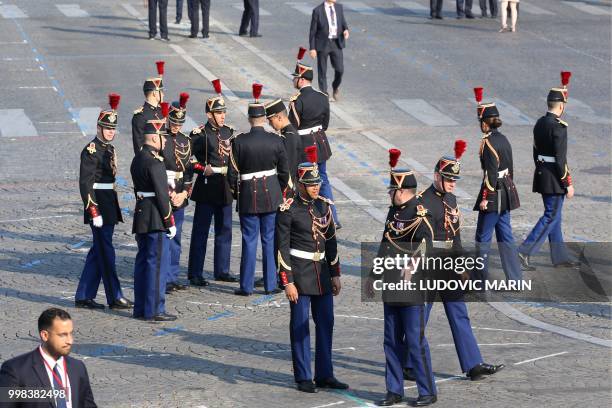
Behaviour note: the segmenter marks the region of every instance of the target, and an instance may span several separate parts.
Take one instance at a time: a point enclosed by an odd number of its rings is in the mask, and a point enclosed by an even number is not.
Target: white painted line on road
[[[284,350],[267,350],[261,351],[262,354],[269,353],[287,352],[291,352],[291,350],[290,349],[286,349]],[[341,351],[345,350],[356,351],[356,348],[354,347],[345,347],[341,348],[333,348],[332,351]]]
[[[384,14],[383,12],[367,5],[363,2],[357,1],[343,1],[342,4],[347,8],[352,11],[362,14],[367,15],[380,15]]]
[[[435,382],[437,384],[449,381],[457,380],[461,379],[465,379],[466,377],[462,375],[457,375],[450,377],[441,379],[439,380],[436,379]],[[405,391],[407,389],[409,389],[417,388],[417,385],[412,385],[414,386],[408,386],[404,387]]]
[[[592,15],[609,16],[612,14],[612,9],[609,7],[601,7],[579,2],[562,1],[565,5],[573,7],[579,10]]]
[[[407,10],[411,11],[416,12],[419,14],[430,14],[430,9],[420,4],[415,1],[395,1],[394,3],[401,8],[407,9]]]
[[[506,346],[525,345],[530,345],[533,343],[529,342],[518,342],[514,343],[478,343],[478,346]],[[438,344],[435,346],[440,347],[447,347],[451,346],[455,346],[454,342],[449,344]]]
[[[28,40],[24,40],[20,41],[16,41],[0,42],[0,45],[21,45],[29,43],[26,41]]]
[[[384,321],[384,318],[370,317],[363,316],[351,315],[335,314],[336,317],[340,317],[351,318],[360,319],[371,320]]]
[[[75,118],[83,136],[93,136],[97,134],[97,121],[101,108],[97,107],[84,107],[75,109],[74,108],[72,112]]]
[[[38,136],[38,133],[32,122],[22,109],[0,109],[0,137],[17,137]]]
[[[557,326],[537,320],[513,308],[510,304],[503,302],[487,302],[490,306],[512,319],[531,326],[535,327],[567,337],[588,342],[594,344],[610,348],[612,348],[612,340],[602,339],[586,334],[578,332],[562,327]]]
[[[503,121],[511,125],[519,125],[532,126],[536,123],[532,118],[522,113],[519,109],[508,103],[502,100],[497,98],[493,98],[493,100],[496,104],[499,110],[500,110],[500,114],[503,119]]]
[[[89,15],[85,10],[81,9],[79,4],[56,4],[56,6],[60,12],[64,14],[67,17],[75,17],[77,18],[88,17]]]
[[[579,100],[570,97],[567,104],[566,111],[566,115],[572,117],[576,117],[581,121],[589,123],[598,124],[610,125],[612,122],[611,118],[599,117],[591,107],[585,103]]]
[[[140,20],[145,20],[145,18],[141,15],[139,11],[137,11],[131,4],[125,3],[121,3],[122,7],[131,15],[136,18]]]
[[[271,16],[271,13],[268,11],[260,7],[259,10],[259,16]],[[244,9],[244,5],[241,3],[234,3],[236,4],[232,4],[232,7],[241,11],[245,10]]]
[[[520,11],[528,14],[541,15],[555,15],[555,13],[545,9],[543,9],[532,4],[527,2],[523,2],[525,3],[520,4]]]
[[[34,90],[43,89],[52,89],[57,92],[57,88],[54,86],[19,86],[18,89],[30,89]]]
[[[8,19],[22,18],[26,18],[28,17],[20,8],[15,5],[0,5],[0,15],[5,18]]]
[[[399,108],[417,120],[427,125],[436,127],[441,126],[457,126],[458,123],[446,115],[424,100],[422,99],[393,99],[392,102]]]
[[[483,330],[495,331],[514,332],[518,333],[537,334],[542,334],[542,332],[536,331],[526,331],[520,330],[506,329],[494,328],[480,327],[472,326],[472,329]]]
[[[310,16],[311,16],[312,12],[315,6],[304,2],[287,2],[285,4],[305,15]]]
[[[385,223],[386,219],[386,215],[379,209],[372,206],[357,192],[344,183],[343,181],[335,177],[329,177],[331,185],[352,201],[354,201],[356,205],[369,214],[378,222]]]
[[[68,217],[72,217],[75,216],[71,214],[69,215],[59,215],[51,216],[35,217],[18,219],[10,220],[0,220],[0,224],[9,223],[37,220],[47,219],[60,218]]]
[[[515,363],[512,365],[519,365],[531,362],[537,361],[543,359],[557,356],[566,354],[569,352],[565,351],[563,352],[557,353],[539,357],[530,359]]]
[[[345,401],[337,401],[339,402],[335,402],[323,405],[319,405],[311,408],[323,408],[340,405],[345,403]]]

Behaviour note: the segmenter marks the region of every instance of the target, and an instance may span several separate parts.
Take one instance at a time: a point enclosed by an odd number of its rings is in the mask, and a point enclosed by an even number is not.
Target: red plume
[[[169,111],[169,103],[167,102],[161,102],[161,107],[162,115],[165,119],[168,115]]]
[[[467,143],[466,141],[461,139],[456,139],[454,149],[455,157],[458,161],[467,149]]]
[[[297,60],[300,61],[303,59],[306,52],[307,51],[306,48],[302,47],[300,47],[297,56]]]
[[[212,82],[214,88],[216,93],[219,94],[223,93],[222,92],[221,80],[219,79],[214,79]]]
[[[156,61],[157,71],[158,71],[158,75],[163,76],[164,74],[164,66],[165,62],[163,61]]]
[[[258,101],[260,97],[262,92],[263,86],[262,84],[254,83],[252,85],[252,90],[253,96],[256,101]]]
[[[188,93],[184,92],[180,94],[179,103],[179,104],[182,109],[186,109],[185,108],[190,96]]]
[[[112,93],[108,95],[109,99],[109,104],[112,110],[117,110],[117,108],[119,104],[121,96],[118,94]]]
[[[306,154],[307,160],[308,161],[312,163],[317,163],[318,159],[317,154],[317,147],[313,145],[309,146],[307,146],[304,150]]]
[[[389,166],[392,168],[396,167],[396,166],[401,155],[401,151],[398,149],[392,148],[388,150],[389,154]]]
[[[561,74],[561,82],[564,87],[565,87],[569,84],[571,76],[571,72],[567,71],[562,71]]]
[[[483,96],[483,88],[481,87],[477,87],[475,88],[474,89],[474,93],[477,104],[478,103],[482,102]]]

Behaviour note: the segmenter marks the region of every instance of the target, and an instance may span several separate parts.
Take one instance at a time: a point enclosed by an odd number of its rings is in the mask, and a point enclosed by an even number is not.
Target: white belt
[[[290,255],[298,258],[310,260],[315,261],[320,261],[325,259],[325,252],[311,252],[303,251],[295,249],[290,249]]]
[[[136,192],[136,197],[139,199],[145,198],[154,197],[156,196],[155,192]]]
[[[502,178],[508,175],[509,173],[509,169],[505,169],[503,170],[498,172],[498,178]]]
[[[432,243],[434,248],[445,249],[452,249],[453,241],[435,241],[435,239]]]
[[[93,189],[108,190],[113,190],[114,188],[114,183],[94,183],[93,185]]]
[[[276,169],[273,169],[269,170],[261,171],[250,173],[240,175],[240,180],[243,181],[250,180],[254,178],[259,178],[271,176],[277,174],[277,170]]]
[[[548,156],[538,155],[538,161],[548,162],[550,163],[554,163],[556,162],[556,158],[551,156]]]
[[[166,173],[168,178],[172,178],[176,180],[182,179],[183,177],[183,172],[174,171],[168,170],[166,170]]]
[[[311,128],[303,129],[298,130],[298,134],[301,135],[308,135],[308,134],[316,132],[322,129],[322,126],[320,125],[312,127]]]
[[[227,166],[217,167],[215,167],[211,166],[211,171],[212,169],[213,173],[220,174],[224,175],[227,174],[228,168]]]

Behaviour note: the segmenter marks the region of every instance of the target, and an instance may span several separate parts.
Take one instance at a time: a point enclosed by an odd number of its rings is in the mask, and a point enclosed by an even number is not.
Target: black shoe
[[[338,389],[343,390],[348,389],[349,385],[345,383],[339,381],[334,377],[333,377],[323,380],[316,380],[315,383],[318,388]]]
[[[162,313],[164,314],[159,314],[154,316],[152,320],[155,321],[163,322],[170,321],[175,321],[177,320],[177,316],[166,313]]]
[[[197,36],[196,34],[191,34],[187,37],[190,38],[194,39],[198,37]]]
[[[241,289],[236,289],[234,292],[235,295],[242,296],[251,296],[251,293],[248,293],[244,291]]]
[[[133,303],[130,301],[124,298],[119,298],[114,301],[109,307],[112,309],[130,309],[133,307]]]
[[[75,303],[75,307],[79,308],[98,309],[105,309],[105,305],[96,302],[92,299],[89,299],[85,300],[76,300]]]
[[[179,284],[174,282],[175,290],[180,291],[189,289],[188,288],[188,286],[186,285]]]
[[[202,37],[203,39],[207,39],[209,38],[209,34],[208,33],[204,34],[203,32]]]
[[[166,42],[170,42],[170,39],[167,37],[162,37],[161,40]]]
[[[205,287],[209,285],[209,282],[203,278],[201,277],[195,277],[189,279],[190,284],[194,286]]]
[[[222,275],[213,279],[216,281],[229,282],[234,283],[239,281],[240,280],[236,277],[230,274],[225,274],[227,275]]]
[[[530,264],[530,262],[529,255],[525,255],[519,252],[518,254],[521,265],[522,270],[527,271],[534,271],[537,269]]]
[[[155,39],[155,35],[149,35],[148,39],[150,40],[154,40]]]
[[[336,231],[341,229],[342,228],[342,224],[338,222],[339,223],[335,223],[335,227]]]
[[[466,14],[465,18],[466,17],[468,19],[473,19],[476,17],[472,14]]]
[[[305,381],[301,381],[297,382],[297,389],[302,392],[311,393],[317,393],[318,391],[314,384],[311,380],[307,380]]]
[[[457,15],[456,19],[462,19],[465,17],[462,15]]]
[[[268,295],[272,295],[277,294],[283,292],[280,288],[276,288],[270,291],[265,291],[265,294]]]
[[[403,368],[403,374],[404,380],[409,381],[416,381],[416,378],[412,369],[413,368]]]
[[[403,398],[401,395],[388,391],[385,398],[382,400],[377,401],[375,404],[379,406],[391,406],[398,403],[402,402]]]
[[[263,287],[265,286],[264,282],[265,283],[263,278],[259,278],[261,279],[256,280],[254,284],[255,287]]]
[[[180,19],[176,19],[174,23],[175,24],[180,24],[181,20]]]
[[[169,294],[176,291],[177,289],[175,284],[174,283],[170,283],[166,285],[166,288],[165,293],[168,294]]]
[[[481,363],[476,366],[470,369],[465,375],[472,381],[478,381],[484,378],[485,375],[491,375],[501,370],[506,366],[502,364],[500,365],[492,365],[484,363]]]
[[[569,261],[565,261],[557,264],[552,265],[556,268],[577,268],[580,266],[580,262]]]
[[[253,38],[258,38],[263,36],[260,34],[250,34],[250,37]]]
[[[483,13],[480,17],[481,18],[487,18],[487,13]]]
[[[437,396],[435,395],[429,395],[427,396],[419,396],[412,404],[412,406],[419,407],[423,406],[427,406],[433,404],[437,401]]]
[[[443,17],[440,15],[435,15],[434,18],[436,19],[443,20]]]
[[[246,33],[239,33],[238,35],[242,37],[248,36],[248,34]]]

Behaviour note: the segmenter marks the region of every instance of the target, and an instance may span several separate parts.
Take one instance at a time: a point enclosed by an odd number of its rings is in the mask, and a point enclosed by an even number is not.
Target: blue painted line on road
[[[40,260],[34,260],[32,261],[22,265],[21,266],[22,269],[29,269],[37,265],[42,264],[42,261]]]
[[[170,327],[164,328],[154,333],[153,336],[161,336],[172,333],[182,330],[184,330],[184,327],[182,326],[176,326],[174,327]]]
[[[130,193],[126,193],[122,195],[121,199],[125,201],[130,201],[134,199],[134,195]]]
[[[70,246],[71,249],[77,249],[82,247],[86,242],[87,241],[81,241],[77,243]]]
[[[333,392],[337,393],[345,398],[357,403],[362,407],[367,407],[371,406],[370,403],[354,395],[348,391],[342,390],[333,390]]]
[[[127,207],[123,207],[125,208],[121,208],[121,212],[127,214],[131,213],[130,212],[130,209]]]
[[[265,296],[261,296],[255,299],[251,302],[253,305],[257,305],[268,302],[274,298],[274,296],[272,295],[263,295]]]
[[[572,236],[572,240],[573,239],[577,241],[589,243],[596,242],[594,241],[584,237],[578,236]]]
[[[228,317],[231,317],[235,315],[234,313],[230,311],[226,311],[226,312],[219,313],[214,315],[207,318],[208,321],[213,321]]]
[[[116,179],[116,183],[117,185],[127,187],[128,185],[128,181],[122,176],[117,176]]]

